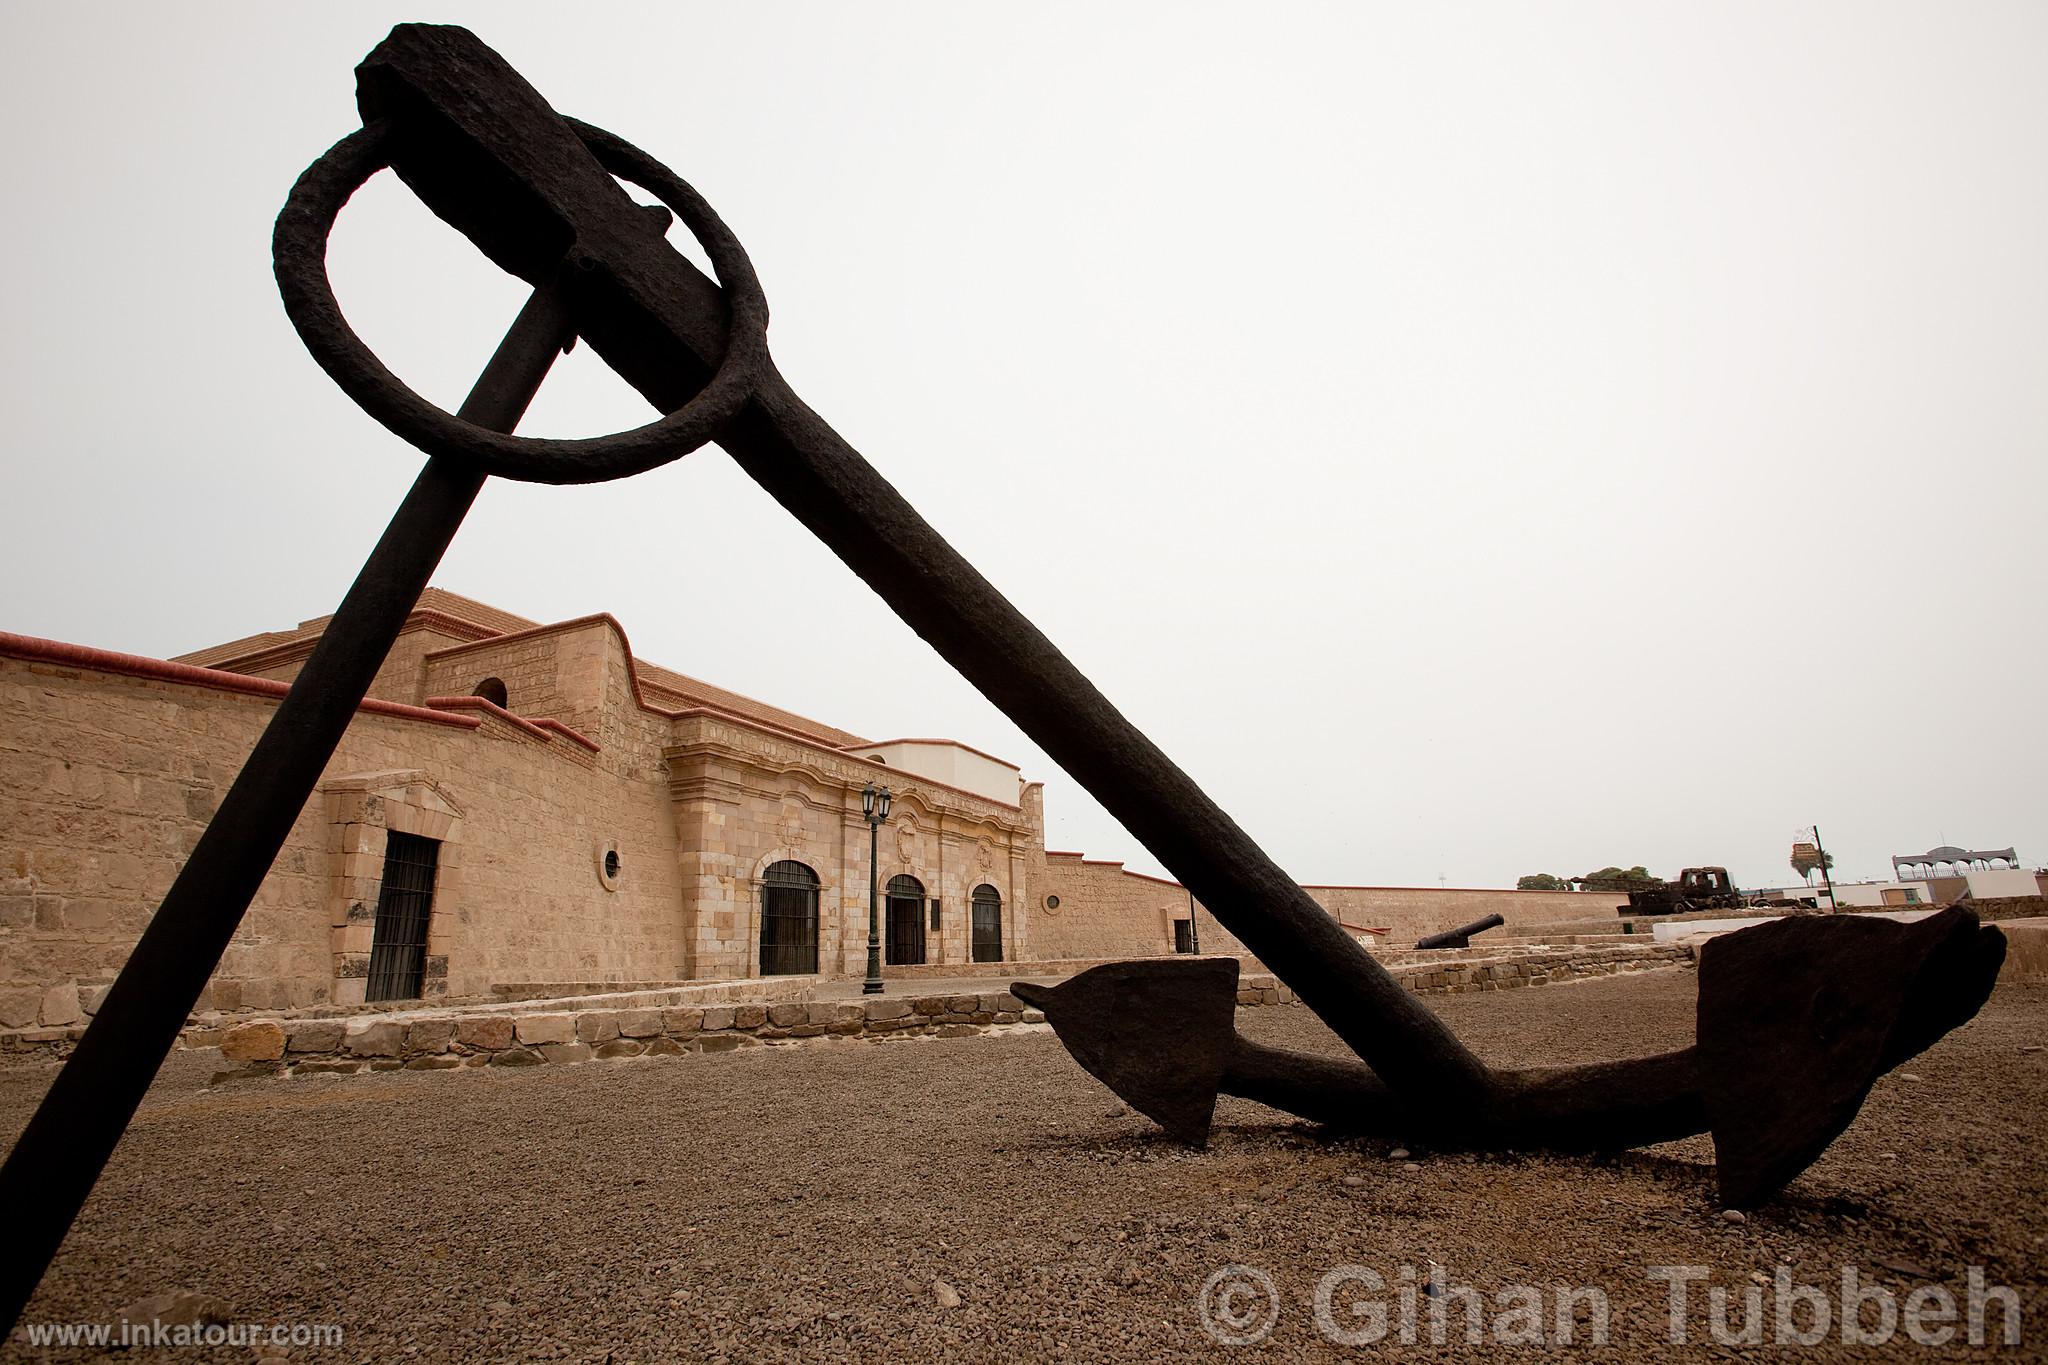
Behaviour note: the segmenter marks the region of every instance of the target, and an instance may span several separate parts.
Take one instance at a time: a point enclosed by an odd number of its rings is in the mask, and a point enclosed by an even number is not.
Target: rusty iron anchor
[[[0,1205],[15,1215],[0,1281],[0,1326],[18,1317],[192,1008],[404,620],[486,476],[557,484],[601,481],[653,469],[712,439],[1090,793],[1308,1003],[1432,1132],[1478,1131],[1496,1120],[1511,1096],[1501,1080],[1379,965],[786,384],[767,353],[767,304],[743,248],[692,187],[613,134],[560,115],[496,53],[462,28],[402,24],[357,67],[362,128],[334,145],[296,183],[273,233],[273,262],[287,313],[318,364],[368,413],[430,458],[135,949],[70,1060],[0,1170]],[[571,330],[666,416],[633,431],[575,442],[510,436],[524,401],[449,415],[409,392],[348,328],[325,277],[326,236],[350,194],[386,165],[495,263],[539,290],[559,289]],[[718,276],[715,284],[667,244],[614,176],[652,192],[698,236]],[[486,377],[478,390],[514,399],[546,370]]]
[[[1754,1206],[1805,1169],[1852,1121],[1877,1078],[1929,1047],[1983,1006],[2005,955],[2005,936],[1958,906],[1913,924],[1862,917],[1783,919],[1714,938],[1701,948],[1695,1046],[1652,1056],[1576,1066],[1497,1072],[1501,1106],[1482,1123],[1444,1125],[1356,1061],[1259,1045],[1236,1033],[1238,962],[1233,958],[1170,958],[1106,964],[1052,986],[1014,981],[1009,991],[1044,1015],[1079,1064],[1178,1142],[1206,1143],[1218,1094],[1248,1098],[1348,1133],[1416,1139],[1444,1149],[1610,1152],[1711,1132],[1722,1201],[1732,1207]]]

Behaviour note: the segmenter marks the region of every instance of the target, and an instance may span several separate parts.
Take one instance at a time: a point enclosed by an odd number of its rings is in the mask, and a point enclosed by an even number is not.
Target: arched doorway
[[[925,889],[920,881],[908,875],[896,875],[887,884],[886,962],[893,965],[916,965],[926,962],[926,943],[924,917]]]
[[[481,680],[474,686],[472,694],[502,709],[508,708],[509,704],[508,686],[499,678],[492,676]]]
[[[982,884],[973,890],[971,900],[971,960],[975,962],[999,962],[1003,960],[1002,935],[1002,907],[1000,894],[992,885]]]
[[[818,971],[818,877],[810,867],[798,862],[786,860],[771,864],[763,874],[759,972],[762,976],[812,974]]]

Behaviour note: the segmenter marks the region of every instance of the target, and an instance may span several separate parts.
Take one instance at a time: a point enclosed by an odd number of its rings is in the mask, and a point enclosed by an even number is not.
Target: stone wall
[[[1178,883],[1127,871],[1120,861],[1088,859],[1077,853],[1056,852],[1045,853],[1042,893],[1035,907],[1034,950],[1045,959],[1108,959],[1172,953],[1175,949],[1174,921],[1190,917],[1189,893]],[[1200,947],[1204,953],[1244,955],[1243,945],[1198,903],[1194,907]],[[1057,908],[1048,903],[1051,896],[1059,897]]]
[[[200,1007],[274,1009],[356,997],[386,830],[408,826],[445,839],[429,951],[437,990],[481,996],[495,980],[672,980],[680,954],[676,910],[680,897],[666,784],[646,756],[657,744],[621,745],[603,754],[508,720],[389,707],[359,712],[225,954]],[[276,696],[73,663],[0,656],[0,1026],[66,1026],[85,1015],[120,967],[275,708]],[[614,888],[600,878],[598,851],[615,842],[625,862]]]
[[[1998,977],[2000,983],[2017,982],[2048,983],[2048,918],[2022,918],[2005,921],[2000,925],[2007,937],[2007,954]]]
[[[420,1013],[411,1018],[257,1019],[222,1030],[192,1030],[185,1039],[187,1046],[218,1045],[225,1060],[250,1075],[560,1063],[733,1050],[739,1047],[820,1037],[967,1036],[993,1029],[1041,1023],[1045,1017],[1004,991],[878,997],[846,1002],[796,1001],[683,1006],[642,1004],[619,1007],[542,1009],[518,1013],[475,1011]],[[1438,995],[1537,987],[1602,975],[1685,966],[1693,957],[1687,947],[1631,947],[1525,951],[1505,958],[1463,957],[1395,966],[1393,974],[1417,995]],[[1237,991],[1240,1008],[1297,1003],[1293,991],[1268,974],[1242,977]]]
[[[881,835],[879,877],[914,876],[940,914],[925,943],[930,964],[968,966],[973,892],[991,886],[1002,903],[1002,958],[1031,957],[1032,852],[1042,847],[1042,796],[1034,783],[1014,806],[885,768],[775,725],[697,708],[668,710],[645,703],[625,639],[610,617],[593,617],[471,643],[425,628],[408,629],[390,691],[359,713],[230,947],[200,1007],[267,1009],[363,999],[387,841],[393,833],[419,834],[440,846],[425,994],[480,997],[498,982],[602,983],[758,976],[763,874],[774,861],[799,861],[819,878],[820,972],[856,974],[864,969],[869,845],[859,789],[878,776],[895,788],[895,808]],[[270,716],[285,682],[10,637],[0,659],[0,881],[0,1026],[66,1026],[91,1013]],[[307,642],[294,640],[263,655],[273,672],[293,674]],[[506,682],[508,710],[467,695],[487,676]]]
[[[1005,990],[919,994],[911,980],[909,993],[841,1002],[816,1002],[810,978],[771,978],[752,982],[664,986],[582,998],[508,999],[499,1004],[443,1007],[316,1007],[271,1020],[208,1015],[187,1026],[179,1040],[184,1048],[222,1047],[228,1060],[253,1073],[503,1065],[704,1051],[822,1036],[954,1035],[1039,1021],[1036,1012],[1022,1009]],[[1619,973],[1688,967],[1696,958],[1692,946],[1643,943],[1520,945],[1493,952],[1406,954],[1387,968],[1409,991],[1425,996],[1537,987]],[[83,1036],[83,1024],[0,1030],[0,1055],[63,1055]],[[1268,973],[1240,977],[1239,1006],[1294,1003],[1294,992]],[[1059,964],[1077,972],[1098,963]]]
[[[926,963],[957,966],[970,962],[970,903],[976,887],[992,886],[1001,900],[1004,961],[1033,955],[1029,851],[1042,843],[1035,783],[1025,804],[1012,806],[883,767],[801,738],[728,716],[697,710],[675,718],[665,750],[684,899],[685,970],[695,978],[741,977],[758,975],[763,880],[771,865],[788,860],[808,868],[819,879],[820,973],[842,976],[864,974],[868,920],[870,830],[861,808],[861,789],[871,780],[891,786],[894,805],[876,840],[878,882],[884,896],[891,877],[915,878],[926,896]],[[929,904],[939,905],[939,928],[930,928]]]
[[[255,1019],[187,1042],[220,1047],[224,1059],[246,1074],[300,1074],[575,1062],[643,1056],[728,1051],[769,1042],[825,1037],[966,1036],[994,1027],[1043,1022],[1043,1017],[1003,991],[830,1002],[750,1003],[583,1009],[513,1013],[439,1013],[415,1018]]]
[[[1036,949],[1047,958],[1108,958],[1174,951],[1174,921],[1189,917],[1188,892],[1177,883],[1128,871],[1119,861],[1089,859],[1073,852],[1046,853],[1043,891],[1061,898],[1057,910],[1038,906]],[[1626,904],[1626,896],[1597,893],[1333,886],[1306,886],[1304,891],[1374,949],[1404,949],[1425,935],[1455,928],[1497,912],[1505,918],[1505,934],[1542,933],[1555,926],[1594,923],[1620,931],[1617,907]],[[1242,943],[1198,902],[1194,908],[1202,952],[1248,955]],[[1369,935],[1365,929],[1390,929],[1386,936]]]
[[[450,633],[449,629],[414,622],[401,632],[371,683],[367,696],[403,704],[416,704],[424,695],[422,680],[427,656],[435,650],[462,643],[469,636]],[[296,679],[318,637],[271,650],[235,667],[235,672],[289,683]]]
[[[522,715],[557,717],[606,745],[600,713],[606,698],[606,665],[611,661],[602,617],[552,628],[476,642],[443,644],[422,658],[419,697],[470,694],[483,679],[495,677],[507,686],[507,709]]]
[[[1310,885],[1303,889],[1350,928],[1387,928],[1393,931],[1380,941],[1388,947],[1410,947],[1420,937],[1456,928],[1495,913],[1502,915],[1506,925],[1495,933],[1543,932],[1553,926],[1588,921],[1609,924],[1619,931],[1618,907],[1627,904],[1627,896],[1609,893]]]

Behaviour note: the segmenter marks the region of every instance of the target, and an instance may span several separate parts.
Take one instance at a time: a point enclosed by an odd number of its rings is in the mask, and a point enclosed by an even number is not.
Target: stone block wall
[[[818,877],[819,972],[829,975],[860,974],[866,966],[870,830],[861,808],[861,788],[871,780],[891,786],[895,805],[877,840],[876,869],[882,889],[894,875],[913,876],[940,906],[940,928],[932,932],[927,911],[926,961],[935,964],[966,964],[970,958],[970,900],[976,886],[993,886],[1002,901],[1004,959],[1012,962],[1032,953],[1028,852],[1043,842],[1033,806],[1012,806],[881,767],[813,742],[735,718],[696,710],[676,717],[666,749],[678,861],[684,892],[685,974],[701,979],[758,975],[763,879],[769,867],[784,860],[801,863]]]
[[[1088,859],[1080,854],[1054,851],[1044,854],[1043,893],[1035,906],[1034,949],[1047,959],[1102,959],[1172,953],[1175,945],[1174,921],[1190,916],[1187,890],[1177,883],[1127,871],[1120,861]],[[1201,951],[1212,954],[1244,954],[1244,946],[1199,903],[1195,906]],[[1048,905],[1047,896],[1058,896],[1058,907]]]
[[[1998,977],[1999,983],[2014,982],[2048,983],[2048,918],[2021,918],[2004,921],[2001,926],[2007,937],[2008,949]]]
[[[1043,1016],[1001,990],[981,993],[876,998],[851,1002],[794,1001],[555,1010],[518,1013],[466,1012],[391,1019],[368,1015],[345,1019],[257,1019],[220,1030],[198,1030],[187,1036],[187,1046],[219,1046],[224,1060],[245,1075],[303,1075],[403,1069],[428,1070],[490,1065],[516,1066],[728,1051],[769,1043],[827,1037],[969,1036],[991,1029],[1043,1022]]]
[[[810,978],[771,978],[754,982],[660,987],[578,998],[510,999],[496,1005],[408,1008],[321,1006],[270,1019],[212,1015],[197,1019],[180,1037],[187,1048],[220,1047],[229,1061],[253,1073],[426,1069],[711,1051],[824,1036],[957,1036],[1041,1020],[1002,989],[920,994],[915,981],[899,981],[905,993],[853,1001],[816,1001]],[[1619,973],[1688,967],[1697,956],[1689,944],[1655,945],[1646,941],[1621,945],[1522,945],[1500,952],[1413,954],[1388,966],[1394,978],[1415,994],[1426,996],[1540,987]],[[83,1023],[0,1031],[0,1054],[64,1054],[83,1035]],[[1296,1002],[1293,991],[1268,973],[1250,973],[1239,980],[1238,1004],[1245,1007]],[[1071,974],[1102,964],[1076,961],[1058,965]]]
[[[658,766],[615,771],[634,759],[629,745],[597,762],[584,747],[501,722],[393,710],[360,712],[233,939],[200,1007],[269,1009],[335,999],[338,960],[362,951],[363,916],[375,914],[367,880],[381,875],[381,847],[373,833],[352,839],[332,802],[367,775],[402,773],[461,813],[462,838],[443,846],[451,879],[438,892],[430,958],[445,958],[449,995],[481,995],[497,980],[672,980],[681,951],[669,796]],[[74,991],[82,1014],[115,975],[270,716],[275,697],[95,668],[0,656],[0,1027],[67,1022]],[[598,849],[610,840],[624,851],[624,873],[610,890],[599,876]]]
[[[556,657],[556,638],[551,635],[528,632],[512,637],[491,639],[474,643],[451,643],[436,649],[423,660],[420,697],[472,694],[480,682],[494,676],[507,686],[506,709],[523,716],[553,716],[573,725],[568,716],[589,709],[574,703],[566,696]],[[594,688],[587,700],[595,700]]]
[[[1409,947],[1420,937],[1456,928],[1495,913],[1502,915],[1506,923],[1497,933],[1543,932],[1551,926],[1594,921],[1619,930],[1618,908],[1627,903],[1627,896],[1607,893],[1305,885],[1308,895],[1349,926],[1391,928],[1381,943],[1390,947]]]
[[[462,643],[468,636],[454,634],[445,629],[413,621],[399,635],[369,686],[367,696],[402,704],[418,704],[427,693],[421,688],[426,658],[435,650]],[[278,648],[237,666],[235,672],[289,683],[297,679],[318,636]]]
[[[187,1046],[220,1046],[224,1060],[247,1075],[443,1069],[492,1065],[518,1066],[710,1052],[829,1036],[873,1039],[920,1036],[961,1037],[1045,1020],[1004,990],[876,997],[857,1001],[772,1001],[693,1005],[634,1003],[585,1009],[567,1000],[524,1013],[465,1011],[386,1018],[368,1014],[346,1019],[265,1019],[188,1033]],[[1608,974],[1684,966],[1693,959],[1689,948],[1633,946],[1621,949],[1531,950],[1505,958],[1465,957],[1395,967],[1395,975],[1416,994],[1433,995],[1535,987]],[[1239,981],[1240,1008],[1297,1003],[1293,991],[1269,975],[1255,974]]]
[[[1036,950],[1047,958],[1106,958],[1172,952],[1175,921],[1190,915],[1187,891],[1177,883],[1128,871],[1120,861],[1089,859],[1077,853],[1051,852],[1043,856],[1042,892],[1060,897],[1057,909],[1037,905]],[[1409,948],[1418,938],[1498,913],[1505,918],[1505,934],[1542,933],[1555,926],[1593,924],[1619,932],[1621,922],[1615,912],[1626,897],[1597,893],[1331,886],[1305,886],[1304,890],[1372,949]],[[1193,908],[1202,952],[1248,955],[1244,945],[1198,902]],[[1391,930],[1384,937],[1363,933],[1373,927]]]

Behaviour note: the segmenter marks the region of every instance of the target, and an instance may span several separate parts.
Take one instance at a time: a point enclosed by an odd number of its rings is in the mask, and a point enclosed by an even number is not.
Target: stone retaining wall
[[[988,1028],[1043,1022],[1043,1015],[1001,992],[837,1002],[786,1002],[424,1017],[410,1021],[358,1018],[343,1020],[256,1020],[231,1027],[220,1040],[221,1056],[240,1074],[319,1074],[404,1069],[427,1070],[489,1065],[523,1065],[724,1051],[772,1042],[823,1037],[967,1036]]]
[[[739,1047],[820,1037],[958,1036],[1042,1022],[1042,1016],[1005,992],[882,996],[858,1001],[783,1000],[709,1004],[663,1004],[648,995],[416,1011],[406,1014],[346,1014],[253,1019],[231,1025],[197,1022],[180,1036],[181,1047],[219,1047],[228,1063],[251,1075],[511,1065],[730,1050]],[[1513,953],[1445,952],[1415,955],[1419,960],[1387,964],[1391,974],[1416,995],[1435,995],[1533,987],[1611,974],[1691,965],[1690,946],[1644,944],[1619,947],[1561,946],[1522,949]],[[84,1032],[78,1027],[0,1032],[0,1053],[34,1050],[61,1057]],[[1249,974],[1240,979],[1239,1006],[1293,1003],[1296,993],[1269,974]]]
[[[2007,935],[2008,952],[1998,977],[1999,983],[2018,982],[2048,982],[2048,918],[2021,918],[2004,922],[2001,927]]]
[[[666,997],[653,1003],[672,1004],[796,1000],[810,1000],[821,977],[813,975],[739,979],[711,982],[673,980],[640,982],[506,983],[493,985],[492,994],[496,1002],[512,1007],[529,1001],[550,1001],[573,997],[658,995]]]
[[[886,981],[901,981],[913,987],[918,980],[969,978],[1015,979],[1064,978],[1109,963],[1172,955],[1168,954],[1126,954],[1114,957],[1048,959],[1016,962],[936,963],[884,966],[882,974]],[[1249,973],[1261,970],[1256,960],[1244,955],[1237,955]],[[1228,956],[1233,954],[1208,954],[1212,956]]]
[[[2032,919],[2048,916],[2048,896],[2025,896],[1988,898],[1958,902],[1975,913],[1982,922],[1995,923],[2013,919]]]
[[[1604,975],[1693,965],[1696,955],[1692,946],[1683,944],[1653,945],[1645,944],[1622,946],[1543,946],[1508,955],[1456,950],[1414,953],[1410,960],[1387,964],[1389,972],[1415,994],[1449,994],[1544,985]]]

